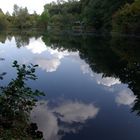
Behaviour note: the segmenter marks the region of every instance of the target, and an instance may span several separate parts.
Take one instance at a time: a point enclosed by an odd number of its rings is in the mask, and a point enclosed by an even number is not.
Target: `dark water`
[[[15,69],[11,67],[14,60],[17,60],[19,64],[38,64],[39,66],[36,70],[36,74],[38,78],[36,81],[28,81],[28,85],[33,89],[37,89],[44,92],[47,96],[40,97],[36,107],[33,108],[30,115],[30,121],[37,124],[39,130],[43,132],[43,136],[45,140],[122,140],[139,140],[140,138],[140,80],[140,38],[128,37],[88,37],[84,36],[82,37],[76,36],[38,35],[16,34],[0,34],[0,59],[1,57],[0,66],[0,73],[6,72],[7,73],[1,81],[1,85],[6,85],[16,74]]]

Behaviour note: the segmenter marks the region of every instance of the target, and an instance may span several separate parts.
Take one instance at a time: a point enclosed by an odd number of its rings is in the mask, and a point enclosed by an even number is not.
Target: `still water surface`
[[[45,140],[125,140],[140,140],[140,118],[139,114],[140,110],[140,91],[140,45],[140,38],[112,37],[91,37],[67,36],[65,37],[52,35],[46,36],[37,35],[39,36],[13,35],[5,35],[5,37],[1,39],[0,48],[0,71],[8,73],[4,76],[4,80],[1,81],[1,85],[5,85],[15,76],[16,72],[11,66],[14,60],[17,60],[19,64],[38,64],[39,66],[36,71],[38,78],[36,81],[28,81],[28,85],[33,89],[37,89],[44,92],[47,95],[44,97],[40,97],[36,107],[34,107],[30,114],[31,122],[37,123],[38,129],[43,132],[43,136]]]

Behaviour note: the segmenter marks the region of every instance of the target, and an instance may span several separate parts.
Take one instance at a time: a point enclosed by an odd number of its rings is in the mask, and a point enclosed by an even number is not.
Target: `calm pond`
[[[140,140],[140,63],[140,38],[119,36],[111,37],[102,37],[96,36],[92,37],[82,36],[71,36],[67,35],[63,36],[53,35],[43,35],[37,34],[33,35],[29,34],[11,33],[7,34],[0,34],[0,73],[5,73],[1,81],[1,86],[7,85],[11,79],[13,79],[16,75],[16,70],[11,66],[15,60],[20,64],[36,64],[40,65],[36,69],[36,74],[38,78],[36,81],[27,81],[28,86],[33,89],[37,89],[45,93],[45,97],[39,97],[39,100],[33,109],[30,114],[30,121],[37,124],[38,130],[42,132],[44,140]]]

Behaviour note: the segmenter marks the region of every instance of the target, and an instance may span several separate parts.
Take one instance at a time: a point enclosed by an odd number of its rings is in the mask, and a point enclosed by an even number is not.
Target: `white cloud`
[[[61,63],[59,59],[55,58],[50,59],[44,58],[39,58],[38,60],[37,58],[35,62],[39,65],[40,69],[41,68],[47,72],[52,72],[56,71],[60,64]]]
[[[0,0],[0,7],[4,12],[9,11],[11,14],[13,11],[13,5],[16,4],[19,6],[26,7],[27,7],[30,13],[33,13],[35,11],[40,14],[41,13],[42,13],[44,5],[47,3],[49,3],[53,1],[57,1],[55,0]]]
[[[97,108],[92,104],[85,104],[81,102],[77,102],[67,101],[69,102],[65,102],[58,107],[52,110],[55,112],[59,113],[60,115],[60,119],[64,122],[70,123],[77,122],[83,123],[88,119],[95,117],[98,113],[99,109]]]
[[[89,65],[84,62],[83,63],[82,65],[81,63],[81,69],[84,75],[85,74],[89,74],[92,78],[94,76],[93,73],[93,72],[89,66]]]
[[[79,54],[79,52],[70,52],[67,50],[51,49],[53,48],[49,47],[48,46],[47,51],[51,56],[52,56],[56,58],[61,59],[65,57],[72,57],[70,56],[74,57],[72,56],[78,56]]]
[[[84,62],[81,61],[81,69],[83,73],[84,74],[88,74],[96,80],[97,84],[102,85],[109,87],[113,86],[114,85],[119,84],[122,82],[118,79],[113,77],[103,77],[103,74],[99,74],[95,73],[91,70],[90,66]]]
[[[78,56],[79,54],[79,52],[70,52],[67,50],[63,50],[63,51],[56,48],[57,49],[53,49],[49,46],[50,47],[46,46],[46,44],[42,41],[42,37],[41,37],[37,39],[34,38],[30,39],[29,45],[25,46],[25,47],[33,53],[36,54],[40,54],[46,51],[47,52],[53,57],[60,59],[61,59],[67,56],[76,56],[74,55]]]
[[[83,104],[85,103],[74,101],[76,102],[70,101],[65,101],[61,104],[59,106],[55,107],[52,110],[48,105],[48,103],[44,101],[43,103],[39,102],[38,103],[31,113],[31,121],[37,123],[39,130],[43,132],[43,135],[45,139],[50,140],[60,140],[62,136],[62,133],[60,136],[59,131],[61,131],[65,133],[63,134],[71,132],[76,133],[82,127],[76,126],[76,127],[72,125],[70,128],[70,124],[74,123],[75,122],[83,123],[87,120],[91,118],[93,118],[98,114],[99,110],[100,109],[91,104]],[[58,123],[58,118],[63,122],[68,124],[63,126],[61,123]],[[57,113],[58,115],[55,114]]]
[[[31,121],[37,123],[38,127],[39,130],[43,132],[43,135],[46,140],[58,140],[58,134],[59,128],[57,120],[57,118],[48,107],[47,102],[42,104],[39,102],[36,107],[35,107],[31,113]]]
[[[59,48],[53,49],[50,47],[46,46],[44,42],[43,42],[41,37],[37,39],[34,38],[30,39],[29,45],[25,46],[28,50],[30,50],[33,54],[37,54],[37,55],[41,54],[45,52],[47,55],[44,56],[40,58],[41,57],[38,57],[34,59],[36,64],[38,64],[40,67],[41,68],[47,72],[52,72],[56,71],[59,66],[61,63],[61,59],[63,59],[65,57],[72,57],[79,56],[79,52],[70,52],[67,50],[62,50],[64,51],[57,49]]]
[[[105,86],[110,87],[117,84],[121,84],[121,81],[119,79],[112,77],[103,77],[103,74],[95,74],[95,77],[97,81],[97,83]]]
[[[33,38],[32,40],[31,38],[29,45],[25,46],[29,51],[30,49],[32,53],[36,54],[40,54],[47,50],[47,48],[45,44],[41,39],[42,38],[40,38],[36,40]]]
[[[115,100],[117,104],[122,105],[129,105],[133,104],[136,98],[132,91],[129,89],[125,89],[120,92],[119,93]]]

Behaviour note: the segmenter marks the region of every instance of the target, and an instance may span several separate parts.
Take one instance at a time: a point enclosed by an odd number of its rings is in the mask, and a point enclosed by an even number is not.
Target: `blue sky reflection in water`
[[[131,89],[129,89],[127,84],[123,84],[120,79],[121,78],[110,76],[105,76],[103,72],[96,72],[91,69],[91,66],[86,59],[83,58],[78,48],[74,50],[72,45],[70,50],[64,48],[56,43],[50,43],[47,45],[43,41],[41,36],[37,38],[33,37],[30,37],[28,42],[17,42],[20,40],[20,36],[17,36],[10,39],[7,38],[5,42],[0,44],[0,57],[6,59],[0,62],[1,72],[5,71],[8,74],[5,76],[5,80],[0,83],[5,84],[15,75],[15,71],[11,67],[12,61],[17,60],[21,64],[29,64],[31,63],[40,65],[36,73],[38,77],[38,80],[34,82],[27,82],[33,89],[37,89],[43,91],[47,95],[38,102],[36,107],[32,110],[31,115],[31,121],[38,123],[39,130],[43,132],[45,140],[89,140],[93,139],[98,140],[139,140],[140,136],[139,130],[140,128],[140,118],[136,114],[131,112],[136,97],[133,93]],[[85,46],[88,47],[97,47],[93,45],[94,46]],[[100,55],[104,55],[103,51]]]

